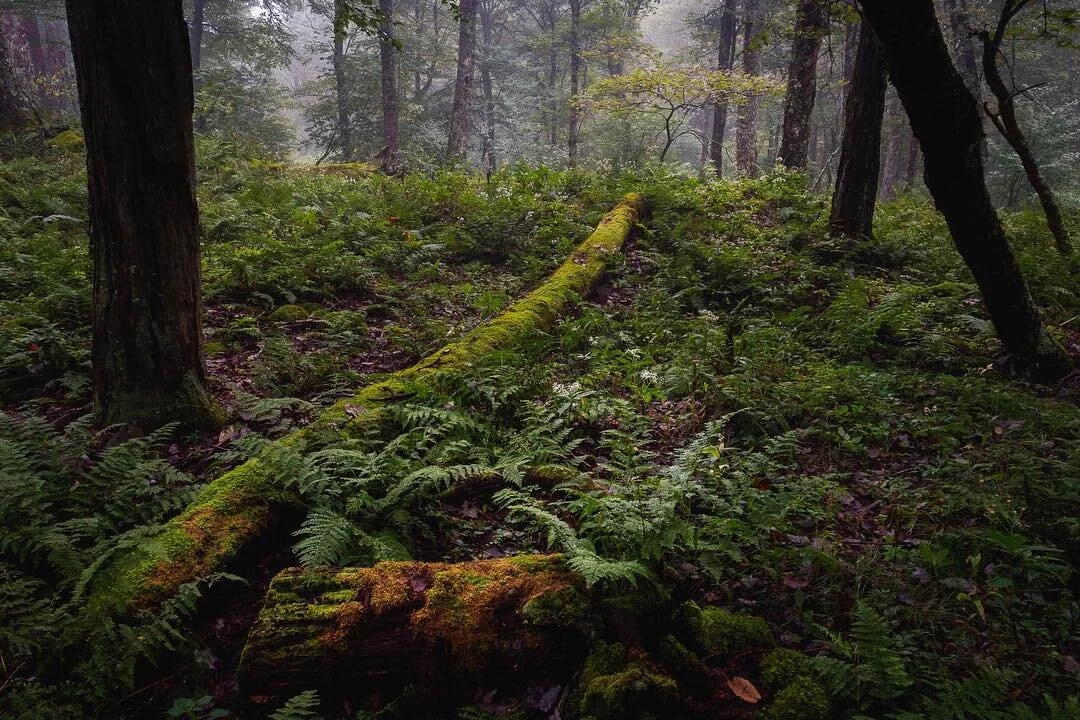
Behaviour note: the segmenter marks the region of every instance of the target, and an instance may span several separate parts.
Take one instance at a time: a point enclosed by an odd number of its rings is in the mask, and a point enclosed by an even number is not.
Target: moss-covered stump
[[[584,653],[590,610],[582,579],[566,569],[561,555],[526,555],[461,563],[383,562],[369,568],[322,571],[287,569],[272,581],[264,606],[248,638],[239,669],[242,690],[253,697],[286,696],[295,691],[318,686],[332,696],[359,696],[376,686],[409,681],[441,684],[464,680],[478,681],[520,672],[564,668],[568,675]]]
[[[84,621],[93,627],[99,618],[131,615],[137,609],[150,609],[176,594],[180,586],[220,571],[269,527],[276,516],[275,506],[299,505],[299,498],[274,469],[276,465],[265,457],[253,459],[207,484],[193,503],[183,513],[170,521],[160,534],[114,552],[90,585]],[[532,334],[550,328],[565,309],[597,283],[645,211],[643,198],[631,193],[603,218],[598,227],[544,283],[509,307],[504,313],[472,330],[462,340],[452,343],[412,366],[358,391],[355,395],[331,406],[313,424],[282,439],[274,447],[300,453],[310,442],[326,443],[347,434],[360,435],[381,422],[384,404],[404,398],[422,388],[441,372],[465,369],[491,351],[511,348]]]

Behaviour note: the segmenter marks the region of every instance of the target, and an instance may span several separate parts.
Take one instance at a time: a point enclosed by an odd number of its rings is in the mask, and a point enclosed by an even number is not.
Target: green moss
[[[719,655],[735,653],[748,649],[774,645],[774,640],[764,618],[734,613],[719,607],[709,606],[703,609],[692,603],[686,603],[679,611],[676,624],[708,655]]]
[[[790,683],[797,678],[809,675],[808,657],[802,653],[784,648],[778,648],[770,651],[763,656],[761,663],[761,678],[762,684],[769,692],[774,692]]]
[[[588,626],[591,617],[591,604],[587,598],[573,586],[566,587],[538,595],[527,602],[522,609],[522,616],[528,625],[571,628]]]
[[[806,676],[801,676],[777,693],[773,701],[763,713],[764,720],[826,720],[829,716],[829,703],[826,694],[814,680]]]
[[[293,322],[309,318],[309,311],[300,305],[290,304],[286,304],[275,309],[266,316],[267,319],[274,322]]]
[[[699,681],[707,676],[708,669],[698,655],[689,649],[673,635],[667,635],[657,644],[656,656],[666,667],[670,668],[676,677],[681,681],[685,679],[694,682]]]
[[[665,710],[674,699],[677,688],[676,683],[669,677],[653,670],[641,663],[634,663],[625,669],[615,673],[596,676],[586,687],[582,701],[581,710],[583,714],[592,714],[601,720],[629,718],[640,718],[653,717]]]

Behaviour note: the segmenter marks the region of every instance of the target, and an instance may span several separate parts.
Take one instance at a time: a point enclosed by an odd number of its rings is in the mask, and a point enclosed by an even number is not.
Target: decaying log
[[[524,555],[459,563],[384,562],[368,568],[319,571],[295,568],[283,571],[271,583],[263,609],[249,635],[238,672],[243,691],[251,697],[283,697],[314,686],[334,695],[353,695],[400,680],[446,683],[563,667],[570,673],[583,657],[591,610],[582,578],[567,570],[560,555]]]
[[[275,508],[299,505],[299,497],[276,473],[266,456],[252,459],[207,484],[193,503],[182,513],[167,523],[161,533],[115,552],[91,582],[84,616],[90,627],[100,618],[129,615],[135,609],[152,609],[175,594],[180,586],[220,570],[265,531],[275,516]],[[644,200],[637,194],[629,194],[604,218],[596,229],[543,284],[510,306],[505,312],[409,368],[399,371],[328,408],[314,423],[279,440],[274,446],[302,453],[309,444],[330,442],[351,435],[359,435],[382,421],[384,405],[415,394],[442,372],[465,369],[492,351],[513,347],[534,333],[551,328],[560,313],[595,286],[644,213]]]

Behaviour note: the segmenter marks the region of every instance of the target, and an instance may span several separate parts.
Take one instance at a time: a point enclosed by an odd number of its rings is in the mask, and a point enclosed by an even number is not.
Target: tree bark
[[[581,0],[569,0],[570,14],[570,31],[569,38],[570,60],[570,91],[568,129],[568,163],[571,168],[576,167],[578,160],[579,127],[580,115],[577,103],[579,91],[581,60],[579,42],[579,37],[581,6]]]
[[[483,42],[481,66],[481,80],[484,103],[484,116],[485,126],[484,130],[482,159],[485,170],[489,177],[496,170],[495,137],[496,122],[495,113],[495,103],[491,71],[494,49],[493,36],[494,14],[492,9],[482,3],[480,8]]]
[[[830,233],[854,237],[870,237],[879,176],[881,132],[887,82],[884,60],[872,29],[864,22],[860,30],[853,75],[845,101],[845,118],[840,157],[830,215]]]
[[[721,71],[730,71],[734,64],[736,32],[736,0],[724,0],[721,10],[717,68]],[[715,103],[713,107],[713,120],[711,133],[710,150],[712,160],[718,178],[722,177],[723,169],[723,143],[727,122],[729,105],[726,99]]]
[[[188,39],[180,0],[149,5],[142,0],[67,0],[67,12],[77,76],[87,155],[91,253],[93,264],[92,374],[97,418],[101,424],[131,423],[145,430],[173,420],[194,427],[215,425],[216,412],[205,386],[198,211],[194,189],[193,92]]]
[[[979,72],[979,62],[975,53],[974,38],[969,17],[968,0],[948,0],[949,20],[953,38],[954,50],[957,63],[957,69],[972,95],[979,101],[981,97],[981,80]]]
[[[905,134],[909,134],[906,121],[901,104],[898,97],[894,95],[887,103],[886,116],[889,120],[888,138],[886,144],[885,160],[879,194],[882,200],[888,200],[894,197],[901,168],[902,158],[906,156],[905,149],[903,145]]]
[[[909,0],[901,4],[891,0],[863,0],[863,9],[882,46],[891,77],[903,103],[923,152],[924,178],[939,211],[944,215],[955,243],[979,287],[991,319],[1004,346],[1024,371],[1044,381],[1060,377],[1072,369],[1071,362],[1045,329],[986,189],[980,145],[984,137],[977,104],[951,61],[934,12],[932,0]]]
[[[263,607],[244,648],[239,674],[245,694],[287,696],[303,688],[318,687],[333,695],[348,687],[349,693],[406,681],[440,684],[440,693],[448,692],[445,683],[563,667],[568,677],[583,656],[590,605],[581,577],[569,572],[558,555],[528,555],[461,563],[383,562],[373,567],[337,570],[286,569],[272,580]]]
[[[198,71],[201,67],[202,45],[205,22],[205,6],[206,0],[194,0],[192,20],[189,29],[189,38],[191,61],[193,71]]]
[[[27,111],[25,99],[19,90],[17,77],[6,38],[0,36],[0,131],[6,131],[24,126],[28,121],[29,115]]]
[[[448,159],[451,164],[462,163],[467,159],[471,99],[473,86],[476,51],[476,27],[478,0],[461,0],[459,30],[457,70],[456,75],[448,145]]]
[[[783,119],[782,139],[780,145],[780,162],[789,168],[807,169],[810,125],[815,102],[817,58],[823,36],[828,28],[828,15],[821,0],[802,0],[797,12],[787,83],[787,91]]]
[[[332,63],[335,79],[335,95],[337,110],[337,142],[341,161],[346,162],[351,161],[353,154],[353,143],[348,102],[349,98],[346,66],[345,45],[347,34],[347,25],[344,0],[335,0],[333,24],[333,42]]]
[[[997,67],[997,56],[1007,20],[999,24],[999,30],[992,38],[988,32],[979,33],[983,46],[982,66],[986,81],[996,100],[996,113],[988,104],[984,104],[984,110],[996,128],[1014,150],[1021,161],[1026,177],[1039,199],[1058,252],[1067,257],[1073,253],[1068,230],[1064,222],[1059,204],[1052,188],[1041,173],[1038,163],[1019,124],[1015,109],[1015,96],[1008,88]]]
[[[757,132],[757,120],[759,105],[759,99],[756,94],[751,94],[740,108],[736,130],[736,165],[738,173],[744,177],[756,177],[758,173]],[[742,69],[747,75],[757,75],[760,70],[760,55],[753,42],[756,38],[760,0],[744,0],[744,15]]]
[[[380,27],[381,92],[383,123],[383,135],[384,147],[382,161],[384,171],[389,174],[396,174],[399,170],[399,157],[400,151],[399,130],[398,87],[397,81],[396,52],[393,24],[394,0],[380,0],[379,7],[381,16]]]

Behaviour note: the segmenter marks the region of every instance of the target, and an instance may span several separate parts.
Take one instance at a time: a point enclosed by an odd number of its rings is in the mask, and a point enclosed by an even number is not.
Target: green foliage
[[[292,697],[280,708],[270,715],[272,720],[315,720],[319,717],[317,713],[320,702],[318,691],[308,690]]]

